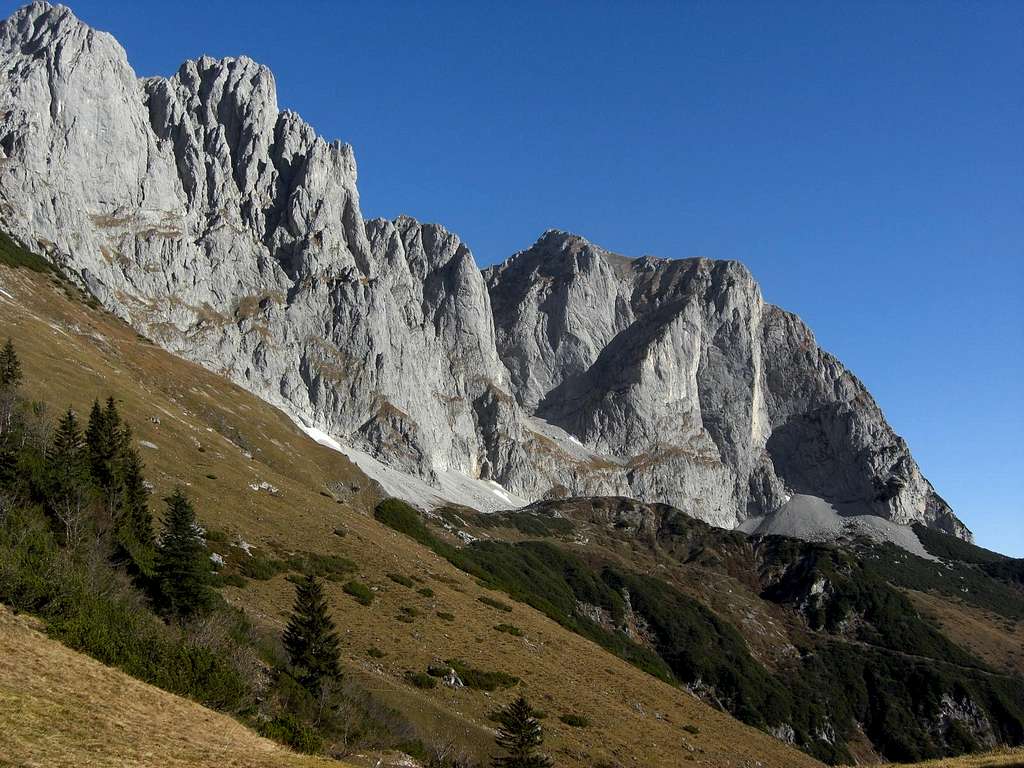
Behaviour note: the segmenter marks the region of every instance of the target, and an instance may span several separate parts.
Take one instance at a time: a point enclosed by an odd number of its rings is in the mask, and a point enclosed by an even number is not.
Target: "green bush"
[[[336,555],[329,555],[305,552],[301,552],[292,555],[286,563],[289,567],[305,575],[310,575],[332,581],[339,581],[345,576],[354,572],[358,569],[356,563],[348,558]]]
[[[292,713],[284,713],[267,722],[260,724],[259,729],[260,734],[284,744],[297,751],[309,754],[315,754],[321,751],[323,744],[323,738],[315,729],[301,722]]]
[[[423,689],[434,689],[437,685],[437,680],[433,677],[426,673],[413,671],[409,670],[404,673],[404,678],[407,682],[415,687]]]
[[[513,687],[518,684],[519,678],[500,671],[487,671],[472,667],[460,659],[449,659],[445,662],[454,670],[467,688],[476,689],[490,692],[500,689],[505,689]]]
[[[367,653],[371,658],[380,659],[385,657],[386,653],[377,647],[373,646],[367,649]]]
[[[575,728],[586,728],[590,726],[590,722],[588,718],[581,715],[568,713],[560,715],[559,720],[565,724]]]
[[[415,582],[409,577],[401,574],[388,572],[386,575],[390,580],[407,588],[412,588]]]
[[[239,571],[244,577],[256,580],[268,580],[287,570],[287,564],[280,560],[269,558],[257,554],[241,558],[238,567]]]
[[[496,599],[486,596],[480,596],[478,601],[492,608],[505,612],[512,612],[513,608],[508,604]]]
[[[436,614],[438,617],[445,621],[451,622],[455,620],[455,615],[449,612],[442,611],[438,611]]]
[[[496,625],[494,628],[498,631],[517,637],[521,637],[523,635],[523,631],[515,625],[504,623]]]
[[[353,580],[346,583],[343,587],[343,591],[356,599],[362,605],[368,606],[374,601],[374,594],[367,585],[357,581]]]
[[[418,594],[426,598],[430,598],[434,597],[434,592],[431,588],[427,587],[423,587],[416,590]]]

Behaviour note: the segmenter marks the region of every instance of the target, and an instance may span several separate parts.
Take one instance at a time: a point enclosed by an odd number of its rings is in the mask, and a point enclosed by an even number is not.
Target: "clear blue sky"
[[[364,215],[392,217],[401,213],[444,224],[467,240],[482,266],[503,259],[551,227],[570,230],[626,255],[703,256],[743,260],[761,282],[766,298],[802,315],[823,343],[865,381],[934,484],[987,547],[1024,557],[1024,384],[1024,2],[873,2],[509,3],[327,3],[131,2],[84,0],[71,4],[82,19],[119,37],[139,74],[172,74],[185,57],[246,54],[270,66],[277,78],[280,105],[297,110],[323,134],[355,145]]]

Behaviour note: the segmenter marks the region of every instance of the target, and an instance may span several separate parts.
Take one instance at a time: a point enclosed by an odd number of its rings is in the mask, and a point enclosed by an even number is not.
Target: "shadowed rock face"
[[[442,469],[495,480],[521,496],[617,494],[670,503],[723,527],[781,508],[790,493],[810,494],[901,522],[919,520],[965,537],[969,534],[933,490],[860,382],[817,346],[810,331],[794,316],[763,302],[751,274],[736,261],[625,259],[569,234],[548,231],[533,247],[481,274],[467,246],[445,228],[408,219],[364,222],[360,214],[354,154],[348,145],[326,142],[294,113],[278,111],[272,73],[245,57],[188,61],[170,78],[137,79],[117,41],[80,23],[68,9],[35,2],[0,24],[0,217],[4,227],[74,275],[109,308],[165,347],[216,371],[403,471],[431,478]]]

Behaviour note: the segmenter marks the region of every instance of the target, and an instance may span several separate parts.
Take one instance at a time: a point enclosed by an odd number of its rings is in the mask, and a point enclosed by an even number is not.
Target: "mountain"
[[[85,418],[93,399],[112,396],[136,440],[152,490],[149,503],[155,519],[163,513],[162,498],[181,486],[194,504],[211,555],[222,561],[219,592],[229,606],[244,613],[253,634],[271,647],[253,660],[233,648],[218,657],[238,663],[253,689],[244,708],[227,712],[255,728],[275,713],[275,653],[296,594],[292,580],[311,563],[324,564],[324,592],[339,632],[347,717],[353,721],[344,740],[332,735],[322,750],[355,766],[405,768],[422,765],[462,768],[488,765],[494,752],[494,710],[522,692],[544,713],[545,749],[562,768],[628,767],[635,757],[656,768],[678,765],[680,754],[692,754],[712,766],[814,767],[820,762],[700,700],[671,681],[656,678],[535,609],[489,587],[425,547],[375,520],[374,510],[384,498],[379,487],[341,454],[307,437],[286,414],[220,376],[170,354],[136,332],[0,237],[0,333],[13,338],[24,374],[23,393],[33,404],[31,418],[52,421],[69,406]],[[220,719],[167,721],[167,697],[104,698],[92,716],[74,705],[89,696],[94,665],[64,649],[67,666],[53,671],[0,654],[0,761],[31,759],[43,765],[183,766],[203,763],[194,750],[208,748],[211,761],[237,731],[206,735]],[[39,565],[38,532],[11,523],[8,474],[0,472],[0,603],[39,615],[32,593],[13,579],[20,554],[7,535],[30,546],[26,576],[51,583],[53,572]],[[147,627],[136,619],[129,629],[103,624],[102,594],[92,603],[66,599],[56,606],[89,609],[89,619],[47,627],[48,634],[108,664],[117,664],[133,633]],[[511,688],[481,689],[480,684],[419,688],[409,679],[456,658],[485,678],[517,681]],[[199,647],[215,647],[236,630],[219,614],[190,636]],[[9,638],[36,659],[41,639],[9,633],[0,607],[0,650]],[[88,738],[112,717],[132,729],[98,745]],[[153,734],[155,753],[114,753],[135,733],[144,746]],[[150,682],[173,688],[189,664],[177,663]],[[367,586],[374,599],[366,606],[344,591],[349,578]],[[260,764],[240,742],[232,765]],[[53,709],[53,685],[72,704]],[[565,724],[560,717],[586,717],[587,728]],[[153,671],[130,656],[128,672]],[[92,749],[92,760],[57,759]],[[32,721],[20,716],[21,701],[31,704]],[[146,606],[145,595],[136,595],[128,607]],[[416,762],[391,751],[398,748],[418,757]]]
[[[969,540],[971,534],[932,487],[863,385],[818,344],[796,316],[764,302],[750,272],[734,261],[627,259],[571,235],[552,231],[502,265],[480,272],[467,245],[443,227],[407,219],[363,221],[352,147],[322,139],[295,113],[279,110],[271,72],[246,57],[187,61],[172,77],[137,78],[115,38],[84,25],[65,7],[36,2],[15,13],[0,26],[0,225],[67,272],[112,312],[170,351],[224,375],[341,444],[394,494],[411,487],[435,489],[437,498],[494,510],[516,502],[577,495],[615,494],[668,503],[717,526],[772,526],[775,516],[802,516],[790,499],[809,496],[838,521],[872,515],[901,524],[918,522]]]
[[[343,742],[332,736],[324,750],[357,765],[373,765],[381,748],[465,756],[448,766],[486,764],[493,751],[493,709],[521,691],[544,710],[545,747],[561,766],[678,765],[689,757],[711,766],[794,766],[938,757],[1024,742],[1024,590],[1024,564],[916,523],[916,554],[854,534],[834,544],[716,529],[670,506],[617,497],[555,499],[497,514],[450,506],[422,513],[391,498],[341,454],[307,437],[286,414],[216,374],[175,357],[141,336],[28,254],[0,236],[0,330],[15,339],[34,436],[68,405],[84,415],[93,399],[113,396],[142,453],[155,516],[163,496],[182,486],[194,502],[225,602],[251,621],[253,635],[279,645],[299,572],[318,566],[339,632],[348,705],[384,720],[369,734],[357,723]],[[7,472],[0,472],[0,494],[8,503],[0,517],[0,602],[43,615],[49,634],[112,665],[125,631],[102,625],[106,614],[74,599],[33,611],[39,582],[54,572],[39,565],[38,531],[17,526]],[[40,714],[31,724],[0,707],[0,756],[32,751],[35,760],[61,766],[60,754],[91,748],[78,729],[56,728],[48,693],[57,684],[77,701],[91,695],[78,677],[99,668],[63,650],[61,670],[0,662],[0,689]],[[180,751],[181,726],[163,718],[168,699],[146,695],[133,701],[107,696],[91,722],[104,723],[130,706],[130,729],[161,744],[161,766]],[[255,702],[232,714],[255,726],[274,712],[270,653],[250,662],[240,655]],[[516,680],[511,689],[414,685],[451,658],[478,678],[473,686]],[[223,615],[198,628],[197,643],[214,646],[226,634]],[[223,744],[188,714],[189,744]],[[27,659],[40,652],[40,640],[5,630]],[[55,611],[91,607],[87,620],[52,624]],[[364,606],[344,590],[351,577],[374,597]],[[119,765],[153,765],[153,757],[118,754]],[[15,577],[25,544],[29,591]],[[158,684],[176,686],[178,666]],[[73,706],[66,722],[80,723],[83,713]],[[103,748],[121,750],[123,733]],[[137,611],[146,598],[137,594],[128,605]],[[411,765],[400,755],[385,765]]]

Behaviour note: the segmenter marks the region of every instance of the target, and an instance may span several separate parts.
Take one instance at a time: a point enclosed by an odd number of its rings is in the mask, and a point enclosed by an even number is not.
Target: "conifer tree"
[[[120,418],[114,401],[111,396],[107,401],[106,408],[101,407],[98,400],[94,400],[86,431],[86,442],[88,447],[90,470],[94,484],[102,492],[109,496],[113,492],[114,472],[113,462],[121,447],[121,431]]]
[[[22,378],[21,366],[14,346],[12,340],[8,338],[2,350],[0,350],[0,390],[14,390],[19,386]]]
[[[321,583],[313,575],[309,574],[296,585],[296,597],[293,611],[284,633],[283,641],[296,675],[302,684],[312,691],[317,691],[321,683],[340,676],[340,662],[339,641],[333,621],[329,614]]]
[[[46,457],[49,482],[49,499],[51,511],[63,525],[65,538],[70,545],[75,545],[84,531],[87,520],[88,492],[88,483],[83,436],[78,420],[73,410],[68,408],[59,421]]]
[[[194,510],[191,503],[181,489],[177,488],[166,500],[167,509],[156,554],[156,573],[159,591],[159,608],[167,615],[186,619],[206,611],[212,606],[214,596],[210,576],[210,565],[198,527]]]
[[[118,499],[114,530],[117,555],[128,559],[142,574],[149,574],[153,569],[154,541],[152,517],[148,505],[149,494],[143,473],[144,466],[138,452],[131,443],[130,430],[126,425],[120,433],[122,443],[115,469],[115,485],[118,490]]]
[[[18,413],[18,402],[17,391],[22,377],[20,363],[12,342],[9,337],[0,354],[0,468],[9,466],[11,459],[10,453],[19,421],[17,417]]]
[[[532,708],[523,696],[519,696],[499,713],[498,717],[500,725],[495,739],[496,743],[506,754],[493,760],[493,765],[497,768],[550,768],[553,764],[550,758],[538,752],[544,740],[542,727],[534,715]]]

